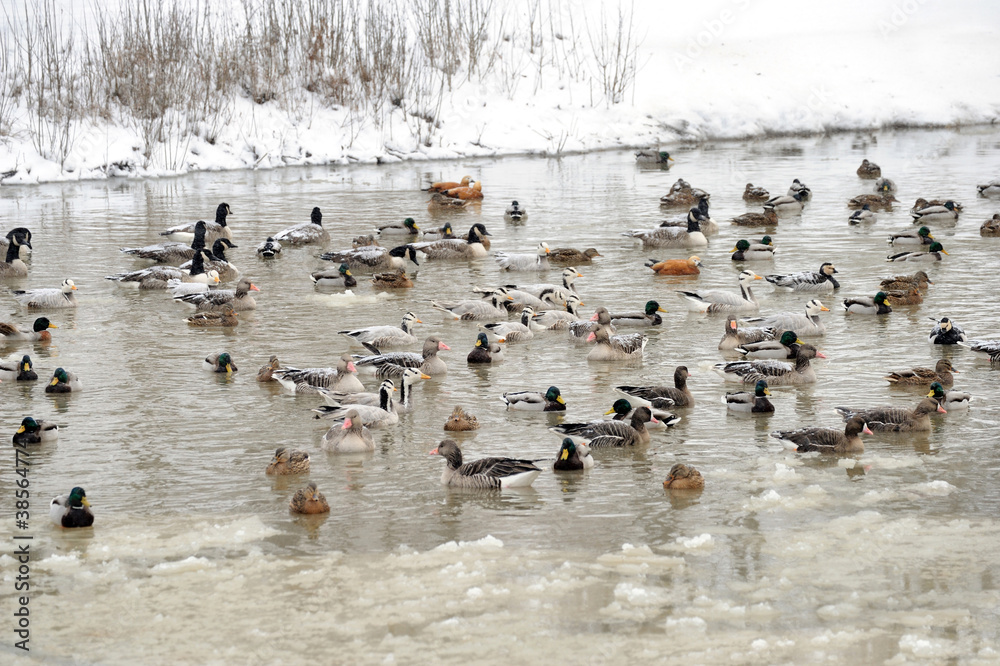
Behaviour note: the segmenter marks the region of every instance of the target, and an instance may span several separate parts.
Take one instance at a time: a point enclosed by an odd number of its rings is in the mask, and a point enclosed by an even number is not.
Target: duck
[[[406,312],[403,317],[398,327],[384,325],[367,327],[358,329],[337,331],[338,334],[343,335],[355,343],[362,344],[367,344],[377,349],[412,345],[419,340],[412,332],[414,323],[423,323],[413,312]]]
[[[667,313],[667,310],[661,307],[656,300],[651,300],[646,303],[642,312],[611,313],[611,324],[617,327],[626,326],[657,326],[662,325],[663,321],[659,313]]]
[[[900,290],[885,290],[887,294],[891,306],[899,306],[921,304],[923,301],[923,295],[916,287],[908,289]]]
[[[494,257],[501,270],[506,271],[535,271],[548,270],[549,266],[548,255],[550,252],[549,246],[544,242],[539,243],[535,254],[511,254],[504,252],[497,252]]]
[[[381,225],[376,228],[376,232],[381,237],[391,236],[396,237],[402,236],[404,237],[417,238],[421,236],[421,232],[420,228],[412,217],[407,217],[400,223],[392,223]]]
[[[526,341],[532,339],[534,334],[531,324],[532,318],[535,313],[531,307],[525,307],[522,311],[520,321],[516,322],[503,322],[480,325],[480,328],[485,330],[497,336],[501,342],[517,342]]]
[[[225,252],[227,248],[239,248],[227,238],[220,238],[213,241],[212,250],[207,257],[202,254],[206,251],[197,252],[191,261],[181,264],[180,269],[183,270],[187,269],[192,275],[213,270],[217,272],[219,279],[223,282],[229,282],[239,278],[241,272],[226,259]],[[204,262],[197,271],[194,266],[194,262],[200,253]]]
[[[772,210],[777,214],[799,214],[803,209],[806,198],[800,191],[794,194],[775,197],[768,200],[764,205],[765,210]]]
[[[244,277],[239,280],[234,290],[223,289],[191,294],[183,294],[174,296],[174,300],[186,303],[195,307],[197,311],[222,311],[231,306],[236,312],[256,309],[256,300],[250,295],[251,291],[260,291],[259,287],[252,283],[249,278]]]
[[[924,208],[935,206],[944,206],[947,200],[941,199],[933,199],[929,201],[923,198],[917,198],[913,206],[910,210],[911,214]],[[959,213],[963,212],[964,208],[962,204],[953,200],[951,200],[956,212]]]
[[[227,223],[227,217],[233,214],[230,207],[227,203],[220,203],[216,209],[215,222],[203,222],[206,229],[204,240],[205,244],[211,243],[218,238],[223,237],[231,240],[232,236],[230,228]],[[191,243],[195,237],[195,232],[198,222],[176,226],[159,233],[172,241],[184,243]]]
[[[946,410],[933,399],[925,396],[914,408],[910,409],[899,407],[879,407],[863,409],[857,409],[837,406],[836,411],[842,415],[846,421],[858,416],[865,421],[871,430],[878,432],[904,432],[927,431],[931,430],[930,414],[936,412],[946,414]]]
[[[647,427],[651,428],[670,427],[679,423],[683,418],[664,409],[655,408],[644,405],[651,410],[652,418]],[[623,398],[615,400],[610,409],[604,413],[604,415],[615,414],[611,419],[622,422],[629,422],[635,411],[629,400]],[[669,400],[663,399],[664,404]]]
[[[47,288],[27,290],[15,290],[11,292],[15,299],[24,307],[35,309],[62,308],[77,307],[78,304],[74,292],[78,289],[72,279],[65,279],[59,288]]]
[[[10,240],[6,250],[5,259],[0,265],[0,278],[8,278],[27,277],[29,269],[21,257],[21,247],[25,245],[30,248],[30,244],[23,235],[14,235]]]
[[[337,269],[327,269],[311,273],[310,277],[313,283],[320,286],[341,286],[345,288],[351,288],[357,286],[357,281],[351,272],[348,263],[344,262]]]
[[[483,199],[482,186],[482,181],[473,181],[467,185],[448,189],[440,193],[447,197],[460,200],[477,201]]]
[[[507,222],[518,223],[526,221],[528,215],[526,210],[521,207],[518,201],[514,200],[505,210],[504,217]]]
[[[871,162],[867,159],[863,159],[862,163],[858,168],[856,172],[859,177],[863,179],[877,179],[881,177],[881,167],[873,162]]]
[[[550,427],[549,430],[570,439],[578,445],[583,444],[591,448],[626,447],[643,445],[650,443],[650,435],[645,423],[659,423],[648,407],[641,406],[634,410],[629,421],[617,420],[599,420],[586,423],[565,423]]]
[[[874,434],[862,418],[856,417],[848,420],[843,432],[838,429],[810,427],[789,431],[774,431],[769,434],[794,452],[817,452],[831,454],[859,454],[864,452],[864,446],[860,434]]]
[[[237,372],[238,368],[232,359],[231,355],[227,352],[217,352],[211,354],[203,360],[203,368],[214,373],[222,373],[231,374]]]
[[[499,490],[508,488],[529,487],[542,471],[533,461],[498,457],[485,458],[464,464],[461,449],[454,440],[444,439],[428,454],[444,457],[448,463],[441,477],[441,484],[450,487],[481,490]]]
[[[850,313],[872,315],[884,315],[892,312],[892,309],[887,302],[888,296],[884,291],[880,291],[873,297],[858,297],[846,299],[843,302],[845,309]]]
[[[59,436],[59,426],[54,423],[42,420],[37,420],[29,416],[23,418],[20,426],[14,435],[12,441],[15,446],[21,445],[34,444],[56,441]]]
[[[773,209],[765,208],[762,213],[754,212],[750,212],[736,216],[730,219],[731,224],[739,226],[749,226],[753,227],[762,226],[773,226],[779,224],[779,218]]]
[[[342,453],[353,453],[374,451],[375,447],[374,439],[370,431],[362,422],[358,409],[354,408],[347,411],[342,424],[333,426],[324,434],[321,445],[324,450]]]
[[[954,345],[967,340],[967,337],[963,330],[958,326],[948,317],[943,317],[933,328],[929,335],[928,339],[932,344],[941,345]]]
[[[879,177],[876,181],[874,188],[875,193],[883,195],[894,195],[899,191],[894,181],[885,177]]]
[[[728,315],[723,336],[718,345],[719,351],[732,351],[746,344],[750,344],[774,339],[776,331],[775,327],[760,327],[738,326],[737,319],[734,315]]]
[[[658,409],[668,409],[673,407],[688,408],[695,406],[695,399],[687,384],[687,379],[692,375],[686,366],[677,366],[674,371],[673,378],[674,386],[638,386],[622,385],[614,387],[616,391],[629,397],[630,400],[640,405]]]
[[[309,222],[304,222],[284,229],[273,236],[276,241],[293,245],[300,245],[318,243],[327,243],[330,239],[329,232],[322,226],[322,213],[320,207],[314,207],[311,212]]]
[[[803,201],[809,201],[812,197],[811,189],[797,178],[794,179],[787,192],[788,197],[797,194],[801,195]]]
[[[982,224],[980,228],[980,235],[984,237],[993,237],[1000,236],[1000,213],[995,213],[992,218],[989,219]]]
[[[856,210],[849,216],[848,220],[849,224],[854,225],[872,223],[877,222],[877,214],[871,210],[871,204],[865,203],[860,210]]]
[[[948,359],[940,359],[936,364],[934,369],[919,367],[904,371],[892,372],[884,378],[893,385],[902,386],[918,386],[929,385],[936,382],[943,386],[948,387],[952,386],[954,382],[953,373],[957,372]]]
[[[482,223],[476,223],[470,229],[467,240],[456,238],[422,242],[411,244],[417,252],[424,254],[428,259],[475,259],[487,256],[487,250],[483,243],[483,239],[490,235]]]
[[[664,488],[672,491],[681,490],[703,490],[705,483],[704,478],[698,470],[693,467],[680,463],[676,463],[671,468],[666,479],[663,482]]]
[[[33,368],[33,364],[29,355],[23,355],[20,361],[15,362],[11,361],[5,362],[0,362],[0,380],[15,381],[33,381],[38,379],[38,375]]]
[[[285,447],[280,447],[276,449],[272,460],[265,470],[266,475],[290,475],[308,473],[310,465],[310,457],[308,453],[300,450],[290,450]]]
[[[564,438],[561,445],[555,461],[553,465],[553,471],[558,472],[580,471],[592,468],[595,464],[593,457],[591,456],[589,447],[585,445],[578,445],[570,438]]]
[[[861,194],[850,199],[848,203],[848,208],[854,210],[864,209],[866,205],[873,211],[882,211],[891,212],[893,203],[899,200],[891,194]]]
[[[659,275],[699,275],[702,262],[698,256],[693,255],[685,260],[666,260],[658,261],[654,259],[649,259],[644,265],[652,270]]]
[[[827,358],[812,345],[800,344],[797,349],[794,364],[772,359],[740,361],[716,364],[713,369],[725,379],[731,381],[737,381],[747,384],[754,384],[762,378],[770,385],[797,385],[817,382],[815,372],[810,363],[811,358]]]
[[[550,386],[545,393],[529,391],[507,392],[502,394],[501,399],[508,409],[524,411],[542,411],[549,412],[566,410],[566,401],[561,395],[560,390],[555,386]]]
[[[943,261],[943,255],[950,254],[945,250],[940,242],[935,241],[929,246],[927,251],[910,251],[887,256],[887,261],[894,262],[928,262]]]
[[[501,297],[495,293],[487,299],[479,300],[468,300],[448,302],[440,301],[431,301],[432,307],[456,320],[489,320],[507,317],[507,311],[501,306]],[[513,300],[509,296],[504,300]]]
[[[468,413],[460,406],[456,406],[446,422],[444,426],[444,430],[450,432],[460,432],[476,430],[481,427],[476,417]]]
[[[947,411],[964,409],[968,408],[972,397],[969,393],[953,389],[948,390],[939,382],[935,382],[930,385],[930,390],[927,396],[937,401],[939,405]]]
[[[771,413],[775,411],[774,405],[770,402],[767,396],[771,395],[766,380],[761,379],[756,382],[754,391],[727,392],[722,399],[728,410],[743,413]]]
[[[45,393],[58,393],[79,392],[83,388],[82,383],[75,374],[60,367],[55,370],[49,384],[45,388]]]
[[[985,184],[976,185],[979,196],[987,197],[1000,195],[1000,179],[995,179]]]
[[[812,299],[805,304],[804,313],[781,313],[759,317],[745,318],[741,320],[759,327],[770,328],[778,332],[793,330],[801,337],[810,337],[821,336],[825,334],[825,325],[819,316],[821,312],[831,311],[817,299]]]
[[[0,343],[19,341],[42,342],[51,342],[51,334],[48,330],[58,328],[56,325],[51,323],[47,317],[39,317],[33,322],[31,331],[21,331],[15,324],[9,323],[0,323]]]
[[[371,280],[374,287],[380,289],[397,289],[412,288],[414,284],[404,270],[398,270],[394,272],[378,273],[373,276]]]
[[[833,263],[823,262],[817,272],[804,272],[789,274],[780,274],[763,276],[766,280],[777,288],[789,291],[800,291],[821,292],[837,290],[840,286],[839,282],[832,276],[838,272]]]
[[[6,254],[10,245],[14,242],[15,238],[19,239],[18,250],[18,256],[22,261],[26,261],[30,256],[32,251],[31,242],[31,231],[23,226],[10,229],[3,237],[0,237],[0,252]]]
[[[548,256],[550,263],[562,265],[568,264],[574,266],[577,264],[587,264],[592,263],[593,259],[597,257],[603,257],[596,248],[591,247],[581,251],[571,248],[556,248],[551,250]]]
[[[57,496],[51,500],[49,518],[55,525],[65,528],[74,528],[91,527],[94,523],[94,515],[85,491],[82,487],[74,487],[68,495]]]
[[[298,490],[296,492],[289,501],[289,509],[291,513],[312,515],[329,513],[330,509],[328,502],[323,493],[319,491],[316,483],[310,482],[306,487]]]
[[[436,192],[442,192],[459,187],[464,187],[468,186],[471,180],[470,176],[467,175],[462,178],[460,182],[444,181],[431,184],[426,191],[433,193]]]
[[[706,192],[698,188],[693,188],[688,182],[683,179],[679,179],[676,183],[672,185],[667,195],[660,198],[660,203],[661,207],[689,207],[695,205],[703,198],[707,199],[711,196]]]
[[[336,368],[301,368],[288,367],[273,370],[272,374],[275,379],[286,379],[296,387],[307,386],[317,387],[347,393],[361,392],[365,391],[364,386],[357,377],[357,369],[350,354],[341,354]]]
[[[225,327],[230,328],[239,325],[238,314],[231,304],[227,304],[222,311],[212,311],[198,312],[184,320],[187,324],[197,327]]]
[[[348,250],[331,252],[320,255],[320,259],[335,262],[342,265],[346,263],[350,269],[365,272],[380,272],[403,269],[412,274],[416,273],[419,268],[417,253],[412,244],[408,244],[389,249],[376,245],[362,246]]]
[[[587,339],[588,343],[596,340],[596,344],[587,356],[588,361],[615,361],[641,359],[649,337],[638,333],[612,336],[606,326],[599,326],[596,330],[591,332]]]
[[[268,236],[265,241],[256,247],[256,253],[260,258],[267,259],[272,259],[277,257],[281,253],[282,247],[281,243],[275,240],[273,236]]]
[[[694,248],[707,246],[708,241],[701,229],[700,222],[693,218],[688,220],[686,229],[678,227],[659,227],[649,230],[633,230],[620,235],[641,239],[644,248],[652,247],[675,248]]]
[[[676,293],[689,302],[688,308],[693,311],[714,313],[721,312],[756,312],[759,308],[759,304],[750,286],[754,280],[762,279],[762,277],[749,270],[744,270],[738,275],[739,293],[734,293],[720,290],[698,291],[686,291],[678,290]]]
[[[423,234],[425,240],[430,239],[447,239],[456,238],[451,222],[445,222],[442,226],[437,229],[426,230]]]
[[[770,197],[769,191],[762,187],[756,186],[748,182],[742,196],[743,200],[748,203],[762,203],[768,201]]]
[[[256,378],[258,382],[263,383],[272,381],[274,372],[280,370],[281,368],[277,355],[271,355],[268,363],[262,366],[258,371]]]
[[[919,246],[926,245],[930,245],[934,242],[934,238],[929,228],[924,225],[915,231],[911,230],[892,234],[887,238],[890,245],[914,245]]]
[[[476,341],[473,350],[467,355],[467,363],[472,364],[485,364],[497,362],[503,359],[498,357],[492,352],[493,345],[500,346],[495,343],[491,344],[488,339],[485,333],[478,333]]]
[[[635,153],[635,161],[639,164],[651,164],[664,165],[669,168],[674,160],[667,151],[640,150]]]
[[[736,245],[731,251],[731,261],[750,261],[773,260],[775,249],[770,243],[756,243],[752,244],[744,239],[737,241]],[[764,236],[762,240],[771,241],[770,236]]]
[[[911,212],[911,216],[916,223],[935,222],[953,222],[958,219],[959,213],[953,200],[947,200],[941,205],[929,205]]]
[[[794,331],[786,329],[777,340],[764,341],[742,345],[734,350],[746,357],[752,359],[763,359],[767,358],[785,360],[795,358],[797,346],[803,344]]]
[[[934,283],[929,278],[926,272],[922,271],[918,271],[911,275],[897,275],[881,280],[880,287],[884,290],[907,290],[912,288],[916,288],[922,292],[927,290],[928,286]]]
[[[366,343],[365,347],[373,354],[366,356],[356,356],[356,366],[360,368],[370,368],[376,370],[376,376],[386,377],[378,372],[385,366],[399,366],[403,368],[417,368],[425,374],[433,377],[447,374],[447,365],[438,355],[439,351],[446,351],[451,349],[439,336],[432,335],[425,339],[422,348],[421,354],[410,352],[401,352],[379,353],[378,349]]]
[[[471,201],[456,198],[452,198],[441,192],[433,192],[427,206],[428,212],[433,214],[437,211],[445,211],[460,210],[468,205]]]
[[[205,221],[198,221],[194,227],[193,237],[190,243],[178,242],[169,242],[134,248],[121,248],[120,252],[158,263],[176,264],[193,259],[198,252],[206,248],[207,227]]]

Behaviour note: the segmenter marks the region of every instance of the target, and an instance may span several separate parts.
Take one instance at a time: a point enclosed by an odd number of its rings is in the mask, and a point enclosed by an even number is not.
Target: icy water
[[[995,575],[1000,534],[997,372],[984,356],[928,345],[929,317],[951,316],[974,337],[996,337],[997,239],[980,238],[979,226],[1000,204],[976,196],[975,184],[1000,175],[1000,133],[975,130],[896,133],[714,144],[672,151],[678,161],[671,171],[637,168],[630,153],[254,172],[208,173],[179,178],[0,188],[0,227],[29,226],[35,247],[29,279],[4,282],[13,288],[55,286],[69,276],[78,284],[79,309],[47,313],[58,326],[52,345],[6,347],[3,356],[31,354],[42,377],[60,365],[80,375],[87,390],[55,399],[43,393],[43,383],[0,385],[0,432],[13,433],[25,414],[59,422],[62,438],[32,455],[31,657],[46,663],[474,663],[997,663],[1000,596]],[[476,336],[476,323],[446,321],[427,301],[470,295],[472,285],[558,280],[558,273],[501,277],[492,258],[467,264],[426,262],[413,289],[379,297],[363,277],[353,297],[314,288],[307,273],[323,266],[317,248],[287,249],[276,262],[259,261],[253,248],[269,234],[306,219],[320,205],[337,249],[376,224],[413,216],[425,229],[450,219],[459,233],[481,220],[493,235],[493,249],[529,252],[543,239],[553,247],[598,248],[603,255],[576,281],[589,315],[597,305],[635,310],[654,297],[669,310],[637,367],[587,363],[586,349],[553,332],[510,347],[503,365],[471,369],[464,362]],[[801,218],[785,219],[770,233],[779,249],[774,265],[754,264],[758,273],[814,270],[825,260],[837,264],[842,289],[830,297],[816,386],[774,389],[775,416],[755,419],[727,414],[720,397],[733,388],[712,372],[725,317],[688,313],[675,288],[734,288],[738,270],[727,254],[739,238],[761,235],[726,223],[748,209],[740,197],[747,180],[781,194],[797,176],[815,193]],[[410,309],[422,319],[417,335],[439,334],[450,347],[448,375],[416,386],[416,411],[377,435],[377,451],[367,456],[326,455],[318,448],[325,424],[311,417],[317,400],[255,382],[255,372],[272,353],[289,366],[328,366],[351,347],[338,329],[397,322]],[[482,429],[459,437],[466,456],[553,457],[560,441],[546,426],[596,418],[609,408],[619,383],[668,383],[677,364],[688,365],[697,405],[643,449],[598,452],[596,468],[579,475],[542,474],[528,491],[494,493],[450,492],[438,484],[445,461],[426,454],[444,437],[443,424],[456,403],[478,416]],[[117,249],[156,242],[158,230],[211,215],[220,200],[231,204],[235,264],[261,288],[257,308],[230,332],[190,329],[182,320],[190,311],[161,293],[129,292],[102,277],[139,266]],[[975,394],[972,410],[936,416],[929,435],[867,437],[865,454],[844,460],[786,453],[768,432],[807,425],[842,426],[834,406],[915,405],[920,391],[888,388],[884,373],[952,358],[959,387]],[[838,304],[846,296],[873,295],[880,277],[917,268],[885,263],[887,233],[911,227],[908,211],[917,196],[953,198],[966,207],[957,225],[932,227],[951,255],[928,269],[935,282],[922,306],[902,307],[886,318],[846,316]],[[698,278],[656,278],[642,263],[648,258],[683,258],[690,250],[643,250],[621,231],[654,226],[664,217],[657,200],[679,176],[708,191],[721,231],[700,254],[706,265]],[[848,226],[846,200],[873,187],[854,173],[863,156],[876,161],[900,186],[896,210],[863,229]],[[479,211],[432,217],[421,185],[468,174],[482,179],[487,196]],[[94,529],[61,532],[47,522],[48,499],[83,485],[98,517]],[[498,396],[505,391],[542,388],[559,385],[569,405],[564,417],[505,412]],[[312,452],[309,477],[267,478],[264,469],[279,444]],[[334,508],[327,518],[290,516],[287,499],[312,479]],[[696,466],[707,479],[701,494],[667,495],[660,484],[678,460]],[[3,655],[13,655],[14,559],[3,555]],[[12,544],[13,454],[9,448],[0,479],[1,537]],[[809,296],[775,293],[757,286],[763,312],[800,310]],[[202,371],[202,358],[225,348],[241,369],[230,379]],[[1,297],[1,319],[29,326],[36,315]],[[530,211],[526,225],[506,225],[501,214],[513,198]]]

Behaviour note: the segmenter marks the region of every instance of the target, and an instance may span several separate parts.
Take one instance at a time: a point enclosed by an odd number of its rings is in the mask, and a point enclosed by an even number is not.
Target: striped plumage
[[[615,387],[616,391],[628,396],[638,404],[661,409],[667,409],[673,407],[693,407],[695,403],[694,397],[687,385],[687,380],[691,375],[686,366],[676,366],[673,377],[674,386],[637,386],[621,385]]]
[[[447,463],[440,482],[446,486],[469,489],[492,490],[529,486],[542,471],[532,461],[507,458],[485,458],[464,464],[461,450],[455,440],[445,439],[430,454],[444,457]]]
[[[930,431],[931,427],[930,414],[935,412],[948,413],[938,402],[929,397],[925,397],[912,409],[891,406],[862,409],[839,407],[835,409],[847,420],[857,416],[863,419],[873,431],[892,432]]]
[[[837,454],[863,453],[865,447],[859,434],[873,434],[862,417],[849,418],[843,431],[838,429],[810,427],[791,431],[773,431],[770,436],[782,442],[786,447],[798,452],[815,452]]]
[[[739,381],[746,384],[754,384],[763,378],[770,386],[812,383],[816,382],[816,375],[810,364],[810,360],[817,357],[826,358],[809,344],[801,344],[798,348],[794,364],[772,359],[723,363],[715,365],[715,371],[726,379],[732,381]]]
[[[720,351],[731,351],[742,345],[775,339],[776,328],[767,326],[738,326],[737,318],[733,315],[728,315],[724,335],[717,346]]]
[[[952,386],[954,382],[953,372],[955,371],[950,360],[941,358],[936,364],[934,369],[919,367],[904,371],[890,373],[885,379],[895,385],[911,385],[922,386],[938,382],[946,387]]]
[[[374,326],[352,330],[337,331],[338,334],[346,336],[356,343],[370,345],[376,348],[406,346],[416,343],[418,339],[412,332],[412,326],[416,323],[424,323],[411,312],[406,312],[403,317],[399,327],[389,326]]]
[[[641,406],[634,411],[629,422],[614,420],[601,420],[584,423],[569,423],[550,427],[549,430],[570,438],[577,444],[585,444],[593,448],[637,446],[650,443],[650,436],[645,424],[649,422],[656,422],[649,407]]]
[[[285,447],[278,447],[275,452],[271,462],[266,468],[265,473],[269,475],[288,475],[306,473],[309,471],[310,456],[307,452],[296,450],[290,450]]]

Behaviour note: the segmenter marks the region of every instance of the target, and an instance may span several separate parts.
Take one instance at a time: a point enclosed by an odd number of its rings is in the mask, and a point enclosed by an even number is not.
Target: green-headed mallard
[[[929,228],[924,225],[917,230],[910,230],[889,235],[888,242],[893,245],[913,245],[917,246],[930,245],[934,242],[934,238]]]
[[[512,223],[519,223],[527,220],[528,214],[526,210],[521,207],[518,201],[514,200],[506,209],[504,215],[505,220]]]
[[[754,391],[727,392],[722,399],[728,410],[743,413],[773,413],[775,408],[768,398],[770,394],[766,380],[757,380]]]
[[[625,326],[658,326],[662,324],[662,319],[658,313],[667,313],[667,310],[661,307],[658,302],[654,300],[649,300],[645,305],[643,311],[639,312],[629,312],[611,313],[611,324],[616,327]]]
[[[63,495],[53,498],[50,504],[50,518],[54,524],[61,527],[68,528],[91,527],[94,522],[94,515],[83,487],[74,487],[68,495]]]
[[[531,391],[509,392],[502,394],[501,399],[508,409],[527,411],[566,411],[566,402],[557,386],[550,386],[545,393]]]
[[[730,252],[732,261],[750,261],[773,260],[775,249],[771,244],[765,244],[751,243],[744,239],[737,241],[736,245]],[[769,239],[771,238],[765,235],[765,238]]]
[[[275,452],[271,462],[266,469],[266,474],[271,475],[288,475],[308,473],[310,465],[310,457],[307,452],[296,450],[290,450],[285,447],[278,447]]]
[[[14,435],[12,440],[14,445],[35,444],[58,440],[59,435],[59,428],[57,424],[41,420],[37,420],[31,417],[24,417],[19,428]]]
[[[666,165],[669,169],[670,163],[674,161],[669,152],[665,151],[641,150],[635,153],[635,161],[640,164],[649,164]]]
[[[15,381],[33,381],[38,379],[37,373],[33,369],[33,364],[29,355],[23,355],[19,361],[0,362],[0,380]]]
[[[67,371],[60,367],[55,370],[52,378],[45,389],[45,393],[63,393],[74,392],[82,390],[82,382],[78,379],[74,373]]]
[[[16,325],[9,323],[0,323],[0,343],[18,341],[47,342],[51,342],[51,335],[48,330],[58,328],[45,317],[39,317],[34,321],[30,332],[20,330]]]
[[[942,205],[929,205],[911,212],[911,216],[915,223],[938,222],[955,222],[958,218],[959,212],[954,201],[950,200],[946,200]]]
[[[942,255],[949,254],[943,247],[940,242],[935,241],[928,247],[927,251],[910,251],[887,256],[887,261],[894,262],[932,262],[944,260]]]
[[[376,230],[381,237],[385,237],[389,236],[417,238],[421,235],[421,231],[415,220],[411,217],[407,217],[400,223],[391,223],[378,226]]]
[[[571,471],[580,471],[592,468],[595,464],[588,446],[582,444],[578,445],[570,438],[564,438],[562,443],[556,460],[553,465],[553,470],[558,472]]]
[[[215,373],[226,373],[230,374],[239,371],[228,352],[216,352],[205,358],[203,362],[203,368]]]
[[[277,241],[271,236],[269,237],[255,249],[258,256],[264,259],[272,259],[281,253],[282,247],[281,243]]]
[[[351,273],[348,263],[342,262],[338,268],[332,269],[327,269],[311,273],[310,277],[314,284],[322,286],[339,286],[349,288],[356,286],[357,284],[356,278]]]
[[[767,358],[785,360],[795,358],[797,346],[803,344],[794,331],[786,330],[781,335],[779,339],[746,344],[736,348],[735,350],[750,359],[763,359]]]
[[[891,313],[892,309],[887,301],[888,297],[884,291],[880,291],[873,297],[858,297],[846,299],[843,302],[844,307],[849,313],[872,315],[881,315]]]
[[[959,410],[968,408],[972,397],[969,393],[953,389],[945,390],[944,386],[939,382],[935,382],[930,385],[930,390],[926,397],[932,398],[938,402],[939,406],[947,410]]]
[[[806,198],[801,192],[794,193],[796,194],[779,196],[769,199],[764,205],[765,210],[771,210],[780,215],[789,214],[799,214],[803,209]]]

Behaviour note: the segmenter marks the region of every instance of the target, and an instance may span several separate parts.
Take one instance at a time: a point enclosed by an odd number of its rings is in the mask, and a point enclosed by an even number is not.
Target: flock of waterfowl
[[[410,289],[425,261],[494,261],[499,275],[494,286],[469,285],[468,296],[430,302],[429,307],[449,319],[482,322],[466,359],[468,364],[492,364],[517,353],[516,344],[542,334],[589,346],[585,358],[596,363],[624,364],[644,356],[649,336],[617,329],[662,326],[662,304],[650,299],[641,311],[615,311],[599,305],[588,315],[575,285],[580,269],[602,255],[597,249],[553,248],[541,241],[533,252],[522,254],[491,248],[488,220],[471,222],[465,235],[457,237],[449,221],[436,230],[423,230],[412,217],[354,238],[350,248],[323,252],[319,258],[333,265],[309,274],[315,285],[350,290],[365,273],[376,290]],[[825,261],[815,270],[781,274],[749,269],[772,260],[776,249],[766,232],[756,241],[739,239],[730,255],[742,267],[733,290],[676,289],[675,297],[693,311],[727,316],[718,348],[727,359],[713,367],[724,379],[753,388],[718,396],[729,411],[765,415],[775,412],[768,387],[816,383],[812,360],[825,354],[801,339],[824,336],[823,301],[841,288],[834,264]],[[337,368],[283,366],[275,355],[257,373],[258,382],[278,381],[287,392],[323,399],[316,416],[333,422],[321,439],[321,448],[331,454],[374,451],[377,430],[396,426],[413,405],[413,391],[420,381],[449,372],[439,353],[451,349],[439,336],[416,336],[417,315],[408,311],[397,326],[385,323],[336,332],[362,353],[342,353]],[[235,327],[241,311],[255,310],[258,287],[225,257],[236,246],[228,219],[233,213],[228,203],[220,203],[213,222],[198,221],[162,231],[166,241],[121,252],[154,265],[107,276],[111,281],[145,290],[161,290],[196,311],[184,321],[194,327]],[[551,468],[556,472],[578,472],[594,467],[594,450],[648,445],[651,428],[672,427],[696,404],[686,382],[694,374],[682,365],[675,368],[672,385],[620,385],[615,390],[621,395],[606,413],[584,423],[561,423],[550,428],[562,441]],[[931,414],[968,406],[971,395],[953,388],[955,368],[944,358],[933,369],[921,367],[891,372],[885,378],[894,385],[926,387],[928,393],[913,407],[838,407],[847,425],[842,429],[807,427],[771,434],[794,451],[855,454],[865,450],[860,435],[889,431],[908,432],[932,429]],[[709,214],[710,194],[679,179],[661,199],[662,208],[688,210],[654,228],[626,231],[646,249],[674,248],[704,251],[720,226]],[[490,457],[466,463],[456,440],[445,439],[429,453],[446,458],[442,484],[474,490],[529,486],[543,471],[536,460]],[[948,254],[932,234],[932,224],[955,224],[963,208],[956,202],[918,199],[910,214],[917,228],[891,234],[888,243],[905,251],[886,256],[889,262],[916,262],[930,267]],[[932,282],[924,269],[911,274],[888,276],[868,294],[842,298],[842,308],[852,315],[887,315],[894,306],[919,304]],[[809,187],[796,178],[784,195],[775,196],[748,182],[742,199],[763,209],[730,219],[733,226],[773,231],[783,218],[800,215],[813,196]],[[278,261],[290,248],[326,245],[332,240],[317,206],[308,220],[268,236],[255,250],[259,261]],[[867,158],[856,171],[859,178],[875,180],[874,192],[850,199],[847,224],[869,224],[893,204],[898,188]],[[77,284],[67,278],[59,287],[10,291],[25,313],[77,307]],[[558,387],[529,387],[497,396],[507,410],[565,412],[566,400]],[[431,184],[429,208],[460,210],[483,200],[482,184],[466,176],[461,181]],[[0,250],[6,254],[0,277],[26,278],[32,249],[30,229],[19,227],[7,231]],[[51,501],[51,519],[63,528],[93,525],[93,516],[84,489],[77,487]],[[928,343],[946,345],[961,344],[1000,362],[1000,340],[969,340],[959,325],[945,316],[928,331]],[[55,325],[43,316],[20,324],[0,323],[0,345],[48,344]],[[809,297],[799,312],[762,313],[752,285],[757,281]],[[41,445],[58,438],[59,425],[26,415],[13,438],[15,446]],[[265,471],[270,475],[308,474],[310,453],[280,446]],[[658,276],[698,276],[703,262],[694,254],[687,259],[651,259],[644,264]],[[313,482],[293,494],[288,505],[295,513],[325,513],[330,505]],[[671,491],[701,489],[706,481],[693,466],[676,463],[662,485]],[[30,354],[0,364],[0,381],[37,381]],[[82,381],[62,367],[55,369],[45,392],[66,393],[82,390]],[[480,428],[477,418],[458,406],[444,424],[444,431],[458,432]],[[231,352],[221,350],[206,357],[202,365],[212,373],[238,372]],[[503,222],[524,225],[528,211],[515,200],[504,211]],[[668,167],[673,159],[663,151],[637,153],[637,162]],[[1000,214],[982,225],[982,235],[1000,234]],[[981,196],[1000,196],[1000,180],[977,187]],[[359,373],[371,373],[380,384],[372,392],[358,379]],[[559,270],[558,282],[537,282],[551,270]],[[420,344],[420,353],[392,350]]]

